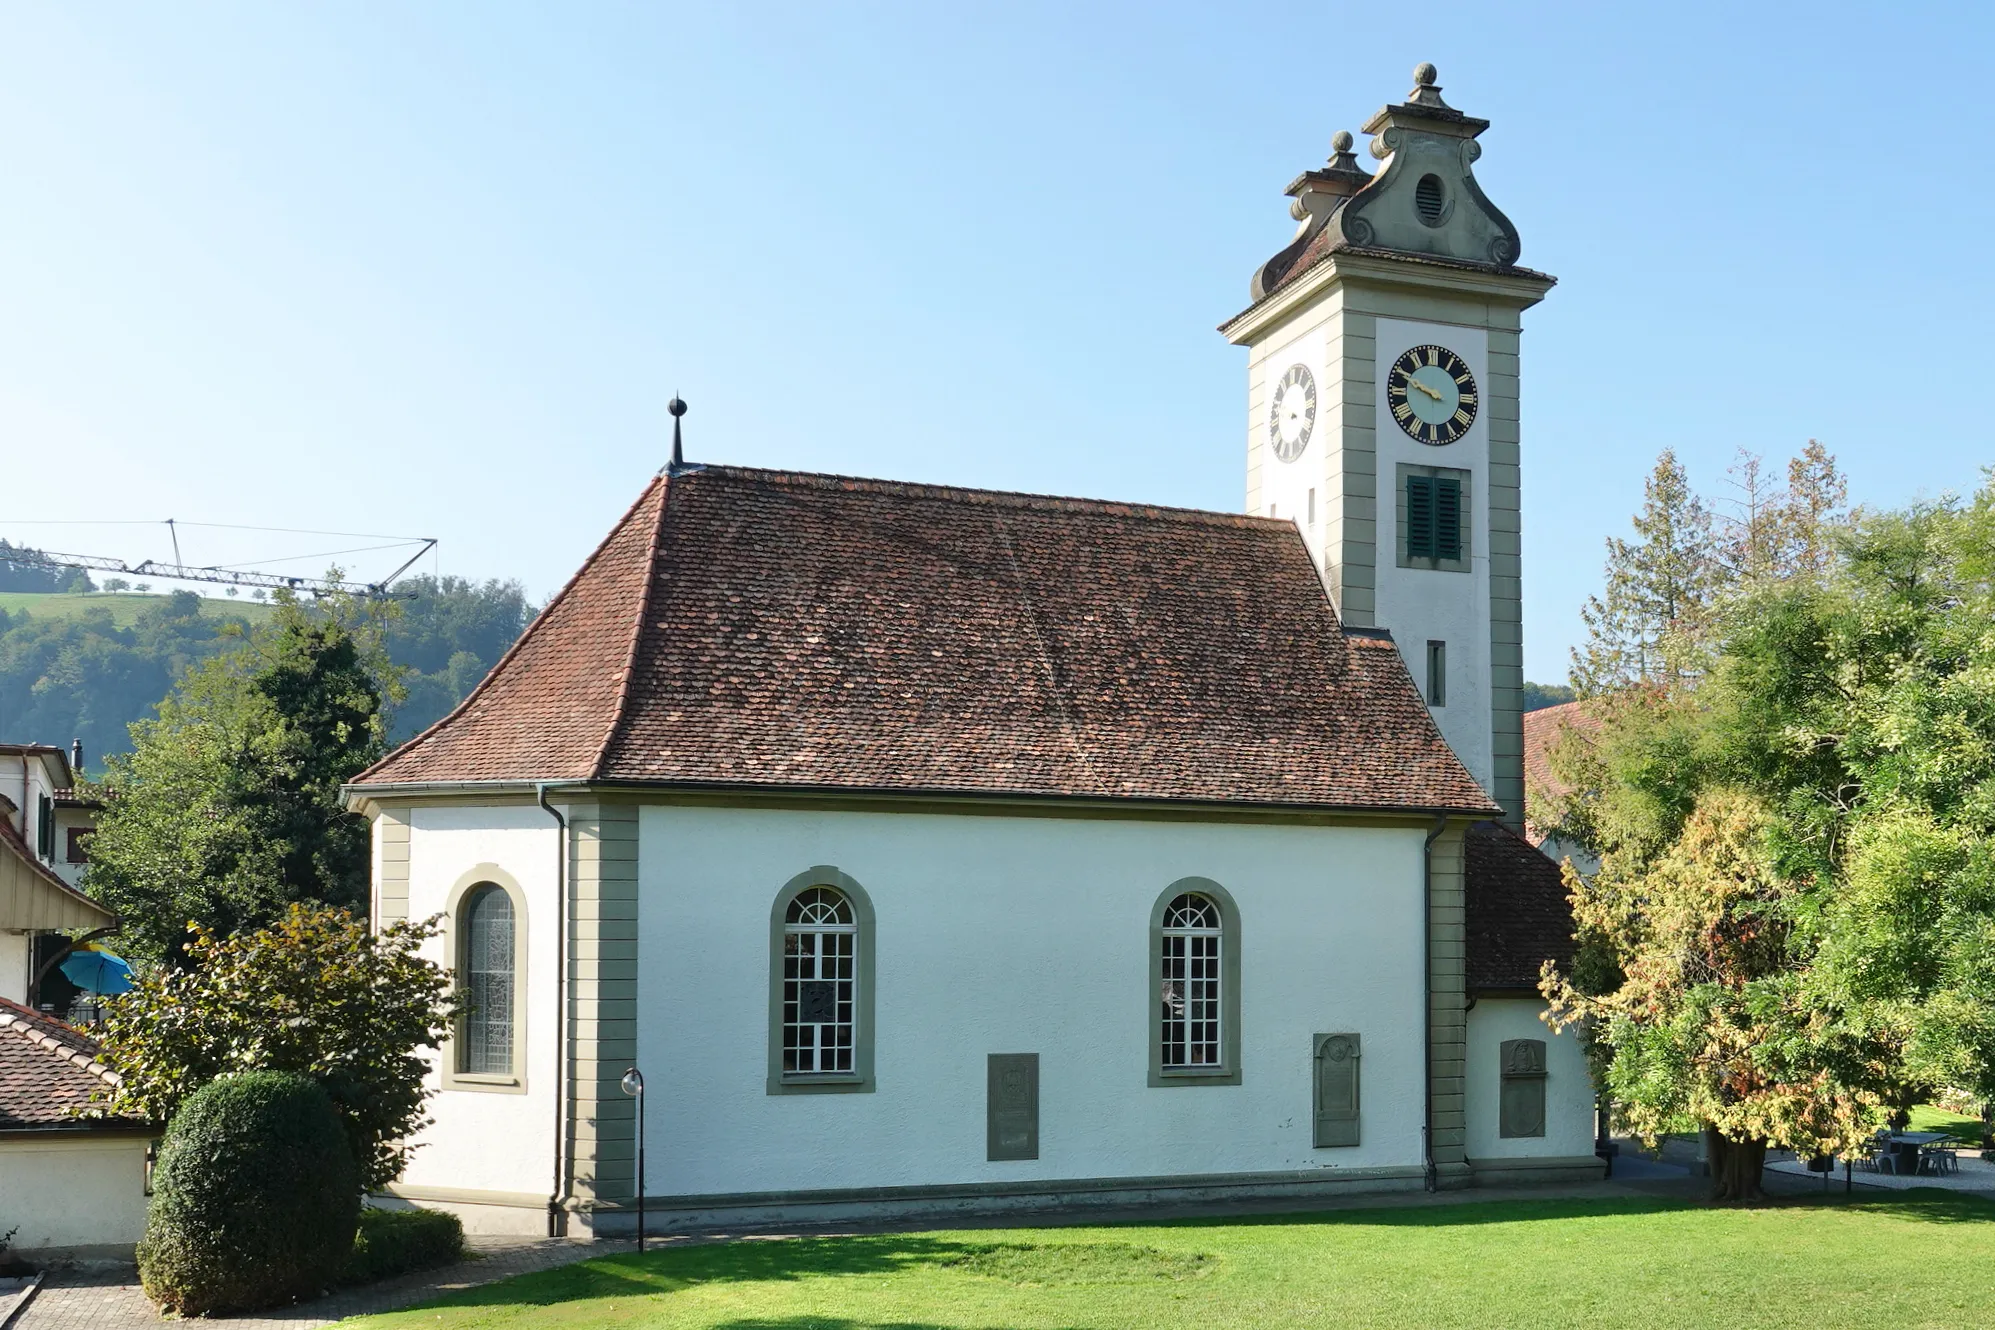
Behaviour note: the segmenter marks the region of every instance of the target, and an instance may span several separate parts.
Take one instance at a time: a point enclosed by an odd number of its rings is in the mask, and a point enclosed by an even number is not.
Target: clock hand
[[[1442,400],[1442,395],[1415,378],[1409,377],[1407,381],[1434,400],[1438,401]]]

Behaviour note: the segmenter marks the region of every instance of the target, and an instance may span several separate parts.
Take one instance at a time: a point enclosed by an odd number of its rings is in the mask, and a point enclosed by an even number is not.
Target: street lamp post
[[[639,1253],[645,1250],[645,1132],[644,1079],[640,1070],[632,1065],[621,1078],[621,1091],[635,1099],[637,1127],[636,1181],[637,1223],[637,1245]]]

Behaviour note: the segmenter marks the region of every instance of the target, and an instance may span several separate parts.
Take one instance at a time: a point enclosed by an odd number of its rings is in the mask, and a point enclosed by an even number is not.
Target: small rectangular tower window
[[[1432,708],[1446,705],[1446,642],[1438,640],[1430,640],[1427,644],[1427,701]]]
[[[1465,470],[1400,464],[1397,471],[1398,567],[1468,572],[1471,558],[1469,509],[1471,473]]]
[[[1312,488],[1307,491],[1307,520],[1309,525],[1313,527],[1316,521],[1316,490]]]

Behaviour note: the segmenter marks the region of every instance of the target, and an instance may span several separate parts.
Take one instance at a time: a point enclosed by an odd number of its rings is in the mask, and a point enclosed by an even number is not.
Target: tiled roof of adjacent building
[[[123,1119],[79,1119],[70,1111],[88,1106],[96,1092],[117,1081],[115,1075],[103,1065],[95,1039],[49,1016],[0,998],[0,1131],[42,1130],[71,1131],[139,1126]]]
[[[353,782],[358,787],[445,782],[568,780],[817,790],[1176,800],[1369,809],[1497,810],[1438,734],[1391,641],[1341,629],[1297,529],[1286,520],[713,465],[655,479],[581,570],[463,705]]]
[[[1473,824],[1465,837],[1467,984],[1470,992],[1536,991],[1542,963],[1547,959],[1569,966],[1574,951],[1572,914],[1560,867],[1518,833],[1499,823],[1486,821]]]
[[[1552,770],[1549,754],[1556,741],[1570,729],[1585,732],[1597,731],[1601,722],[1586,699],[1525,712],[1523,719],[1523,744],[1526,798],[1526,830],[1533,843],[1542,841],[1548,829],[1540,818],[1533,818],[1533,804],[1542,810],[1546,800],[1560,798],[1569,792],[1568,786]]]

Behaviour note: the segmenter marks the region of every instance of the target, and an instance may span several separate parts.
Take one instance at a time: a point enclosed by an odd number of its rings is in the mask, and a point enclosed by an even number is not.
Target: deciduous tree
[[[401,1174],[411,1147],[407,1142],[426,1124],[423,1049],[438,1047],[457,1012],[448,972],[417,953],[436,932],[435,921],[397,923],[372,933],[363,919],[326,907],[295,905],[275,924],[226,936],[197,926],[180,967],[159,969],[141,977],[135,989],[109,1004],[101,1037],[106,1061],[121,1077],[100,1106],[107,1113],[164,1124],[188,1097],[226,1072],[292,1071],[322,1085],[342,1117],[366,1190],[377,1190]]]
[[[242,649],[190,669],[153,719],[133,725],[135,750],[108,760],[106,808],[93,839],[89,889],[123,915],[128,949],[142,961],[167,961],[183,941],[190,921],[221,933],[273,921],[294,901],[355,905],[366,899],[369,843],[366,824],[340,806],[339,787],[385,752],[383,704],[398,686],[380,646],[378,625],[369,607],[350,601],[334,601],[309,610],[283,595],[272,623],[255,631]]]

